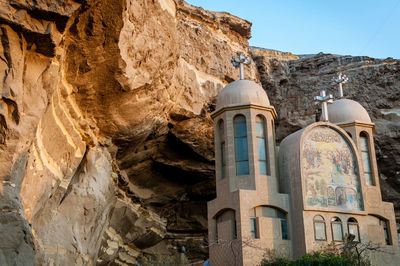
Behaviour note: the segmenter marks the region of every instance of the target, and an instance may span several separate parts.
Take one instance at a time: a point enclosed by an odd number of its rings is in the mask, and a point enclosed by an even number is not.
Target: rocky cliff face
[[[230,57],[238,51],[249,52],[250,23],[226,13],[209,12],[177,0],[102,0],[38,1],[13,0],[0,3],[0,174],[0,264],[5,265],[135,265],[136,261],[153,264],[158,260],[174,260],[184,247],[190,260],[207,258],[206,202],[215,196],[212,121],[209,114],[214,110],[215,97],[222,87],[237,77],[237,72],[230,64]],[[290,54],[253,50],[254,63],[246,71],[248,79],[261,80],[280,116],[277,129],[279,138],[314,120],[310,99],[340,66],[353,81],[348,90],[349,95],[363,95],[360,101],[376,117],[381,170],[387,178],[384,192],[387,199],[398,200],[399,183],[398,108],[399,61],[323,55],[305,59]]]
[[[332,77],[339,72],[345,73],[349,78],[350,82],[344,85],[344,91],[345,97],[358,101],[369,113],[376,127],[375,141],[382,193],[384,200],[393,202],[395,206],[397,219],[400,220],[400,92],[400,61],[389,58],[385,59],[376,59],[364,56],[353,57],[328,54],[321,54],[305,56],[301,56],[253,47],[251,51],[259,72],[261,81],[269,96],[271,103],[278,110],[277,133],[278,142],[291,133],[315,121],[316,108],[313,102],[313,96],[317,95],[322,87],[327,89],[334,95],[338,95],[337,90],[330,85]]]
[[[36,1],[14,0],[0,3],[0,65],[2,78],[0,109],[0,163],[1,191],[0,260],[2,265],[98,265],[118,264],[133,265],[138,260],[151,263],[158,259],[165,260],[185,247],[188,257],[200,259],[207,257],[206,201],[214,197],[213,180],[214,175],[212,122],[209,115],[216,95],[221,88],[236,77],[237,73],[229,63],[231,55],[239,51],[248,51],[248,39],[250,35],[250,23],[226,13],[214,13],[193,7],[181,1],[164,0],[60,1]],[[256,77],[256,68],[253,64],[248,70],[251,79]]]

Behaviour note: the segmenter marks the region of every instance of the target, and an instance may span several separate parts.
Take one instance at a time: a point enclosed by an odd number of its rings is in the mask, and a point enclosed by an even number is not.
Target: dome
[[[220,109],[227,106],[235,106],[252,104],[256,105],[265,106],[269,106],[270,104],[268,97],[266,93],[262,87],[254,81],[246,80],[237,80],[227,85],[219,94],[217,100],[216,106],[216,110]]]
[[[328,105],[329,122],[337,124],[351,123],[355,121],[362,122],[372,123],[368,113],[362,105],[355,101],[348,99],[340,99],[333,102],[332,104]]]

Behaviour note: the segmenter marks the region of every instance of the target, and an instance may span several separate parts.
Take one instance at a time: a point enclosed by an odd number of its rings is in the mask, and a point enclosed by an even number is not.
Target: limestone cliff
[[[331,79],[339,72],[345,73],[349,78],[350,82],[344,85],[344,91],[345,97],[358,101],[369,113],[376,126],[376,132],[375,141],[382,193],[384,200],[394,202],[397,220],[400,220],[400,101],[400,60],[395,60],[391,58],[383,59],[376,59],[365,56],[353,57],[319,53],[315,55],[301,56],[258,48],[252,48],[251,52],[258,69],[261,81],[269,96],[271,103],[278,110],[277,133],[278,142],[291,133],[315,121],[316,108],[313,102],[313,96],[317,95],[321,88],[328,89],[331,94],[338,96],[338,91],[331,86]]]
[[[167,259],[185,248],[190,259],[207,258],[206,201],[214,197],[213,134],[209,115],[216,95],[221,88],[236,77],[237,73],[229,63],[231,55],[239,51],[247,51],[251,23],[225,13],[214,13],[190,6],[182,1],[165,0],[49,1],[12,0],[0,2],[0,73],[2,81],[0,107],[0,168],[1,186],[0,265],[102,265],[115,264],[134,265],[137,258],[145,262]],[[256,78],[256,68],[253,64],[248,70],[250,78]]]
[[[207,258],[206,202],[214,197],[214,163],[212,121],[209,114],[215,107],[215,97],[222,87],[237,77],[237,72],[230,64],[230,57],[238,51],[249,52],[250,23],[227,13],[211,12],[191,6],[180,0],[54,0],[12,0],[0,2],[0,194],[0,265],[135,265],[136,261],[152,263],[158,260],[170,260],[184,248],[190,260]],[[277,129],[279,138],[313,120],[313,108],[304,109],[311,106],[311,97],[340,66],[354,81],[348,95],[363,95],[361,101],[380,125],[377,144],[380,148],[380,166],[387,179],[385,197],[398,201],[399,181],[398,105],[399,62],[395,60],[379,60],[326,55],[303,59],[295,55],[253,50],[255,62],[246,71],[248,79],[261,80],[280,116]]]

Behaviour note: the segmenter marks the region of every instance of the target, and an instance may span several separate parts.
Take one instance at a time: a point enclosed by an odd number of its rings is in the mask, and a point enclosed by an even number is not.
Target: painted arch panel
[[[363,204],[357,159],[348,141],[338,132],[332,128],[324,127],[316,127],[311,129],[303,139],[302,160],[302,168],[304,187],[305,206],[310,207],[336,209],[339,211],[359,211],[363,210]]]

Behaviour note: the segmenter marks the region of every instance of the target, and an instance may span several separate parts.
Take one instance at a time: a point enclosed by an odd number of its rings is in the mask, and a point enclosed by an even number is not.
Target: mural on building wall
[[[342,210],[363,210],[363,204],[356,159],[347,141],[336,131],[330,128],[324,127],[315,127],[304,138],[302,155],[303,161],[303,179],[305,183],[305,201],[307,207],[319,207],[336,208]]]

